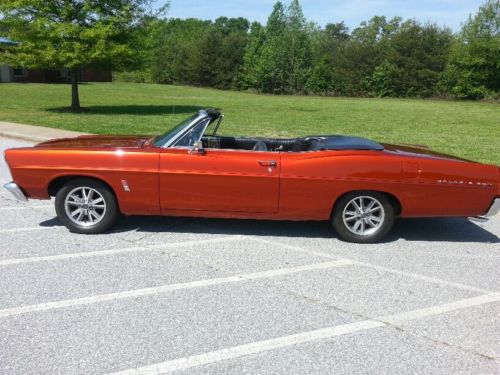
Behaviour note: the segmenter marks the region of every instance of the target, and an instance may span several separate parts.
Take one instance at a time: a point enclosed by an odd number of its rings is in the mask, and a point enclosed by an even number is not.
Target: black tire
[[[99,181],[86,178],[78,178],[68,182],[57,192],[55,202],[55,207],[57,215],[60,220],[71,232],[83,234],[97,234],[102,233],[109,229],[114,223],[119,213],[117,202],[114,194],[107,185]],[[95,205],[88,200],[84,205],[85,200],[83,196],[86,192],[96,203]],[[74,213],[76,209],[81,209],[80,213],[77,213],[73,219],[70,217],[70,213]],[[81,220],[77,220],[81,213],[82,215]],[[79,203],[75,203],[77,199]]]
[[[332,224],[339,238],[345,241],[364,244],[380,242],[390,231],[394,223],[395,215],[395,209],[386,195],[382,193],[370,191],[355,191],[347,194],[341,197],[336,203],[332,215]],[[374,201],[373,212],[368,213],[367,207]],[[361,210],[357,209],[360,205],[363,209]]]

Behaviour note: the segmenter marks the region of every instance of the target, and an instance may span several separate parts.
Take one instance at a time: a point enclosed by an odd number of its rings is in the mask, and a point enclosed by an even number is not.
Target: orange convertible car
[[[14,180],[4,186],[20,200],[54,198],[58,217],[71,231],[90,234],[103,232],[111,226],[120,212],[127,215],[159,215],[292,220],[330,220],[339,237],[347,241],[363,243],[380,241],[390,230],[395,217],[479,216],[486,218],[500,211],[500,168],[460,159],[430,151],[422,147],[394,146],[356,137],[338,136],[312,136],[290,139],[237,137],[216,135],[223,116],[219,111],[209,109],[200,111],[164,134],[156,137],[118,136],[81,136],[76,138],[51,140],[32,147],[6,150],[5,156]]]

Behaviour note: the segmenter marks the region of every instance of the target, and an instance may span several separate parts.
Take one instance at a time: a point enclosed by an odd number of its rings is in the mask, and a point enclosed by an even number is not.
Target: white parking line
[[[53,229],[51,230],[58,229],[67,229],[63,226],[39,226],[35,227],[26,227],[20,228],[4,229],[0,229],[0,234],[7,233],[11,233],[24,232],[42,230],[46,230]]]
[[[434,277],[403,271],[389,268],[369,263],[358,261],[353,261],[353,263],[360,266],[370,268],[381,271],[395,274],[427,282],[455,288],[464,290],[477,292],[484,293],[492,293],[493,291],[480,288],[465,284],[450,281]]]
[[[402,276],[411,278],[427,282],[460,289],[482,293],[491,293],[494,291],[487,290],[464,284],[424,275],[390,268],[369,263],[355,260],[348,258],[342,258],[351,260],[355,266],[356,265]],[[300,251],[314,255],[332,259],[338,259],[338,257],[333,255],[304,248],[297,246],[285,244],[256,237],[251,237],[256,241],[282,247]]]
[[[1,207],[0,210],[1,211],[20,210],[27,209],[40,209],[53,208],[53,205],[25,205],[21,206],[17,206]]]
[[[187,241],[155,245],[123,248],[95,251],[72,253],[68,253],[49,256],[18,258],[0,260],[0,266],[7,266],[20,264],[41,262],[65,260],[66,259],[78,258],[95,257],[146,251],[158,251],[172,247],[185,246],[189,246],[207,243],[227,242],[230,241],[241,240],[241,236],[234,235],[218,238],[188,241]]]
[[[335,261],[319,263],[302,266],[276,269],[260,272],[241,274],[227,277],[201,280],[183,283],[163,285],[156,287],[139,289],[80,298],[45,303],[11,308],[0,310],[0,318],[23,314],[33,312],[44,311],[74,306],[91,304],[108,301],[154,295],[179,290],[198,288],[230,283],[236,283],[248,281],[268,278],[297,273],[343,266],[352,264],[352,262],[343,259]]]
[[[426,308],[391,315],[383,316],[377,319],[392,325],[398,325],[410,321],[423,318],[442,314],[479,305],[500,301],[500,293],[491,293],[440,305],[437,305]]]
[[[162,374],[201,366],[226,360],[233,359],[286,347],[328,339],[356,332],[387,326],[387,324],[402,323],[421,318],[428,317],[479,305],[500,301],[500,294],[492,293],[458,301],[426,308],[369,320],[329,327],[286,336],[239,345],[197,355],[174,359],[159,363],[125,370],[113,373],[112,375],[151,375]]]

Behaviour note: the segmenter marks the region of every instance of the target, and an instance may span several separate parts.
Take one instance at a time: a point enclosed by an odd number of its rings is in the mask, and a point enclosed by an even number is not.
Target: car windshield
[[[205,119],[194,126],[183,136],[175,143],[175,147],[191,147],[195,145],[203,136],[203,132],[209,120],[210,119]]]
[[[199,117],[199,114],[194,114],[194,115],[184,120],[179,124],[168,131],[162,135],[158,136],[153,140],[153,144],[158,147],[162,147],[177,136],[180,133],[190,124],[197,118]]]

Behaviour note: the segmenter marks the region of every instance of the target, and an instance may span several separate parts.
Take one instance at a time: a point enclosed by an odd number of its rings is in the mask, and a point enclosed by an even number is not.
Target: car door
[[[160,179],[160,205],[163,213],[174,210],[256,213],[273,213],[278,212],[280,163],[280,152],[263,152],[243,150],[209,149],[191,152],[185,148],[166,148],[161,152],[159,165]]]

